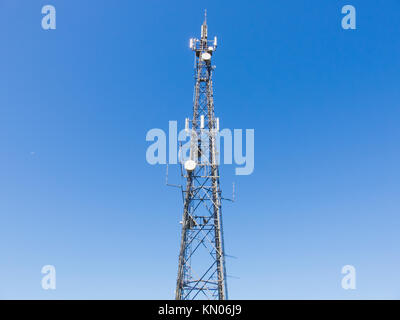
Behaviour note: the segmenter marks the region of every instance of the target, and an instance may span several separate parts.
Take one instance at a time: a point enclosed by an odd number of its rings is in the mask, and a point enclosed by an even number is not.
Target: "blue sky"
[[[255,172],[249,176],[234,176],[234,166],[224,165],[221,169],[223,190],[229,197],[232,182],[236,183],[236,203],[223,206],[226,253],[236,257],[227,260],[229,298],[236,299],[400,299],[399,137],[400,4],[397,0],[365,1],[122,1],[0,0],[0,290],[1,299],[173,299],[176,281],[182,205],[180,192],[165,186],[165,166],[150,166],[145,159],[147,131],[153,128],[167,129],[169,120],[177,120],[180,128],[191,114],[193,87],[193,56],[188,47],[188,38],[199,35],[204,9],[208,10],[209,35],[219,37],[219,47],[215,57],[215,107],[223,128],[255,128]],[[57,12],[57,30],[45,31],[41,28],[41,7],[47,4],[55,5]],[[57,289],[46,291],[41,288],[41,267],[48,264],[55,265],[57,274]],[[341,7],[350,3],[357,9],[357,30],[342,30]],[[357,290],[342,290],[341,267],[353,264],[357,273]],[[179,183],[179,174],[170,168],[170,181]]]

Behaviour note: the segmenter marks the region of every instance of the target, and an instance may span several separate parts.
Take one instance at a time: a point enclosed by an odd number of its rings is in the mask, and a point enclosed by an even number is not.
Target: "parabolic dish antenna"
[[[188,171],[193,171],[196,167],[196,162],[192,160],[187,160],[184,165],[185,169]]]
[[[203,60],[207,61],[211,59],[211,55],[207,52],[203,52],[201,56]]]

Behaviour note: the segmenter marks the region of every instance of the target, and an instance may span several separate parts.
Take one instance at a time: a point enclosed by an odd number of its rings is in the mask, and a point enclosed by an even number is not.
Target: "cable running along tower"
[[[193,110],[193,119],[186,119],[185,129],[190,135],[190,156],[184,163],[183,174],[187,184],[182,188],[184,203],[178,273],[175,297],[178,300],[207,299],[227,300],[227,291],[221,205],[221,194],[219,178],[219,169],[217,156],[216,141],[219,129],[219,119],[214,117],[213,87],[212,76],[215,67],[211,63],[212,56],[217,47],[217,38],[208,41],[206,16],[201,28],[201,39],[190,39],[190,47],[195,54],[195,80]],[[188,127],[191,121],[191,129]]]

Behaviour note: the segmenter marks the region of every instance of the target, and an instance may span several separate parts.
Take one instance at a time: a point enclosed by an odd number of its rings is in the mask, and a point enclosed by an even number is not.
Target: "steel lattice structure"
[[[175,298],[179,300],[206,299],[227,299],[227,292],[221,204],[221,192],[220,188],[218,158],[216,140],[219,128],[219,119],[214,117],[213,85],[212,78],[214,67],[211,62],[211,58],[217,47],[217,38],[208,41],[207,34],[206,16],[201,28],[201,39],[190,39],[190,46],[195,54],[195,80],[193,110],[193,117],[191,121],[190,159],[185,161],[184,174],[186,185],[182,188],[184,203],[178,273]],[[189,132],[189,119],[187,119],[186,128]]]

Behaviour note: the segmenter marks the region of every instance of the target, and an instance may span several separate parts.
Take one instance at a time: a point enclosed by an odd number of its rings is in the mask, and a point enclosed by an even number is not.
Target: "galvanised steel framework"
[[[221,195],[216,140],[219,128],[219,119],[214,117],[213,87],[212,78],[214,67],[211,63],[212,56],[217,46],[217,38],[208,41],[206,17],[201,28],[201,39],[190,39],[190,46],[195,54],[195,79],[193,112],[190,147],[190,157],[184,164],[184,176],[186,180],[186,186],[182,188],[184,204],[178,274],[175,294],[175,298],[179,300],[206,299],[227,299],[227,292],[223,237],[223,232],[221,208]],[[187,118],[186,128],[189,132],[189,122]]]

